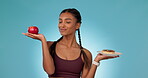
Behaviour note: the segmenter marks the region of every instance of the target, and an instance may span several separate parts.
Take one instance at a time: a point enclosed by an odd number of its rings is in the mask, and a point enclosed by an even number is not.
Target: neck
[[[78,42],[77,44],[75,35],[66,35],[68,36],[63,36],[63,40],[62,38],[61,43],[67,46],[68,48],[73,47],[78,47]]]

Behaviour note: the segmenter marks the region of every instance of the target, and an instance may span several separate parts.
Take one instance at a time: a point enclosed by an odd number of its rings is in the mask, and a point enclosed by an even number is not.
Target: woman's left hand
[[[99,53],[94,60],[94,61],[98,62],[102,60],[110,59],[119,57],[119,55],[117,56],[110,56],[104,55]]]

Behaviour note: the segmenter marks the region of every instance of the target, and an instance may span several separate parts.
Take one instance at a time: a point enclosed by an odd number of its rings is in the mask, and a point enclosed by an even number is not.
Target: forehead
[[[71,19],[75,19],[75,18],[71,13],[65,12],[67,13],[62,13],[59,18],[60,19],[65,19],[70,18]]]

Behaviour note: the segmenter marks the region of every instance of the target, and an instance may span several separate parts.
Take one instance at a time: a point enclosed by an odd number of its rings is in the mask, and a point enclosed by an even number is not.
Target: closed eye
[[[69,24],[72,22],[65,22]]]
[[[60,20],[59,23],[62,23]]]

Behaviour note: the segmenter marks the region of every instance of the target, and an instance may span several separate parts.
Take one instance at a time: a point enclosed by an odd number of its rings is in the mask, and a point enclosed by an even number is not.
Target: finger
[[[119,57],[119,55],[117,56],[115,56],[115,58]]]
[[[115,56],[104,56],[106,59],[115,58]]]
[[[28,33],[21,33],[24,34],[22,35],[29,36]]]
[[[100,52],[98,55],[102,55]]]
[[[25,33],[21,33],[24,35],[25,35]]]
[[[31,33],[27,33],[31,35],[33,34]]]
[[[36,34],[28,33],[29,37],[30,37],[34,39],[38,39],[39,41],[38,36],[40,35]]]
[[[27,33],[22,33],[22,34],[27,36],[29,34]]]
[[[21,33],[29,37],[34,38],[35,38],[32,34],[28,33]]]
[[[111,56],[113,57],[109,57],[112,58],[116,58],[120,56]]]
[[[28,33],[30,35],[35,37],[39,35],[36,34]]]
[[[113,56],[114,58],[119,57],[119,55],[115,56]]]
[[[33,37],[33,34],[31,33],[27,33],[28,35],[32,35]]]

